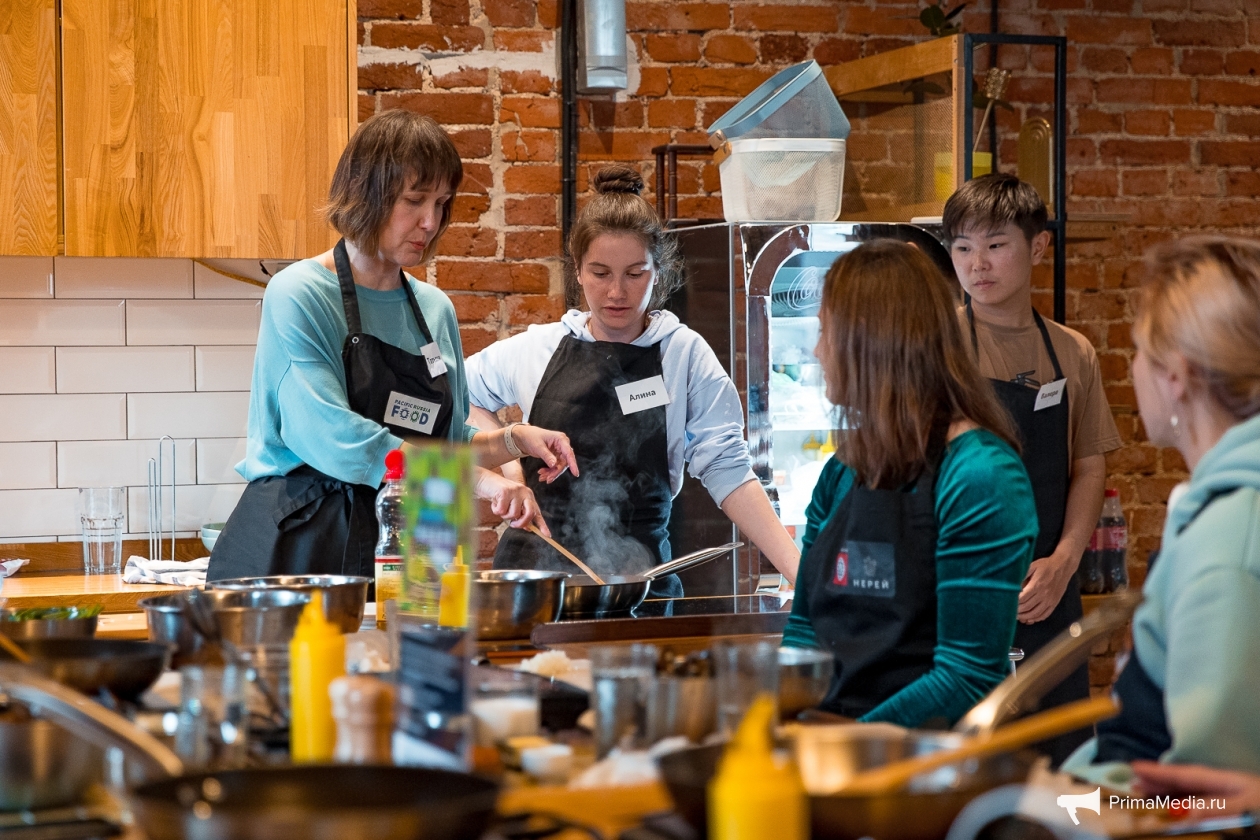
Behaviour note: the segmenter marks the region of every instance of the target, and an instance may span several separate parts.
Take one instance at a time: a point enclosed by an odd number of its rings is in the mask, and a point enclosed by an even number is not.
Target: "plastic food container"
[[[737,139],[792,138],[810,138],[845,139],[849,135],[850,125],[817,62],[810,60],[787,68],[774,75],[738,103],[708,128],[710,146],[717,149],[725,142]]]
[[[804,138],[754,139],[729,141],[717,152],[724,216],[727,221],[834,221],[840,214],[842,200],[846,141],[842,139]]]

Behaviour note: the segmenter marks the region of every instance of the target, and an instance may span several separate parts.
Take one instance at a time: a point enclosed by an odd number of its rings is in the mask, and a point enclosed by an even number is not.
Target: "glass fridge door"
[[[820,332],[818,315],[824,278],[830,265],[840,256],[840,252],[806,251],[792,256],[778,269],[771,284],[769,326],[770,377],[768,407],[772,432],[771,463],[773,482],[777,489],[781,520],[799,546],[804,533],[805,513],[823,466],[834,451],[834,432],[840,421],[836,408],[827,401],[822,369],[813,352]]]

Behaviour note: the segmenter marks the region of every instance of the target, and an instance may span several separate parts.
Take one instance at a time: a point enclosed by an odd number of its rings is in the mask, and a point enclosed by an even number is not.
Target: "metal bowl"
[[[11,620],[12,611],[4,610],[0,612],[0,632],[14,639],[71,638],[92,638],[96,630],[98,617],[62,618]]]
[[[207,582],[208,589],[239,591],[275,590],[292,590],[309,594],[319,589],[323,594],[323,609],[326,618],[338,625],[343,633],[358,632],[362,624],[370,579],[366,577],[334,575],[284,575],[277,576],[236,578]]]
[[[816,649],[781,647],[778,651],[779,675],[778,696],[780,719],[784,721],[794,720],[801,711],[817,707],[825,697],[829,689],[834,672],[834,657],[830,652]]]
[[[477,638],[488,640],[528,639],[535,625],[557,620],[565,596],[565,573],[530,570],[489,570],[475,573],[472,582],[471,599],[477,621]]]
[[[12,811],[63,806],[78,802],[99,771],[101,764],[99,749],[51,722],[32,718],[22,706],[14,706],[0,713],[0,811]]]
[[[181,592],[166,595],[152,596],[138,601],[138,605],[146,614],[149,640],[174,646],[171,667],[176,668],[199,661],[205,641],[193,628],[184,611],[184,596]]]

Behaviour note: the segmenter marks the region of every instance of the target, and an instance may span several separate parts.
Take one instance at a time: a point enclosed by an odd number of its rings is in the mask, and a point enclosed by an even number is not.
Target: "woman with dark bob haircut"
[[[1011,423],[965,345],[951,285],[927,255],[905,243],[875,240],[840,257],[826,275],[820,312],[820,337],[815,353],[822,365],[828,398],[842,413],[835,457],[824,467],[808,509],[803,557],[784,645],[830,649],[836,670],[822,709],[864,721],[885,721],[909,727],[955,722],[1006,675],[1021,586],[1031,559],[1038,525],[1030,481],[1017,453]]]
[[[236,470],[250,482],[213,549],[208,579],[279,574],[327,574],[372,575],[377,529],[374,500],[385,473],[385,455],[410,440],[475,441],[483,465],[498,466],[520,449],[541,459],[544,482],[563,469],[577,470],[566,436],[533,427],[517,428],[512,435],[479,433],[466,424],[469,400],[454,306],[442,291],[405,274],[401,268],[425,263],[450,220],[450,205],[464,174],[458,153],[444,130],[430,118],[395,109],[367,119],[352,136],[334,172],[326,218],[343,237],[332,250],[285,268],[266,286],[252,382],[246,457]],[[479,467],[476,493],[517,528],[532,522],[545,529],[531,490]]]

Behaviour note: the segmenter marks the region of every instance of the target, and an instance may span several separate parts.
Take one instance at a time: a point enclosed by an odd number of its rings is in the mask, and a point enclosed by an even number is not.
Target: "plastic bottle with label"
[[[386,603],[390,599],[397,600],[402,587],[403,569],[403,557],[402,536],[406,528],[403,508],[405,456],[401,450],[391,450],[385,457],[386,468],[385,481],[376,498],[376,511],[379,528],[379,538],[375,550],[375,598],[376,622],[378,629],[385,629]]]
[[[1080,562],[1078,575],[1081,593],[1093,595],[1102,594],[1104,590],[1104,579],[1102,570],[1100,553],[1101,527],[1096,527],[1084,552]]]
[[[1107,489],[1098,528],[1100,532],[1099,554],[1104,582],[1104,592],[1114,592],[1128,588],[1128,579],[1126,562],[1127,546],[1127,525],[1121,508],[1118,489]]]

